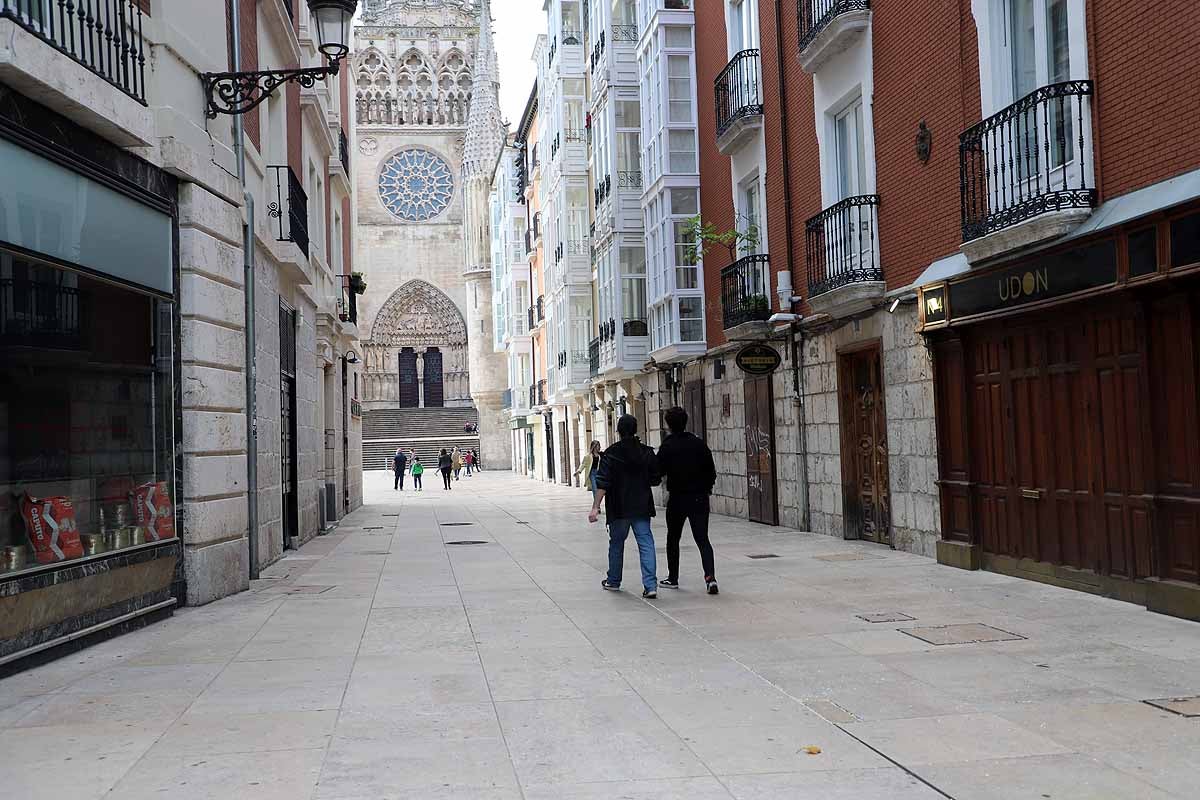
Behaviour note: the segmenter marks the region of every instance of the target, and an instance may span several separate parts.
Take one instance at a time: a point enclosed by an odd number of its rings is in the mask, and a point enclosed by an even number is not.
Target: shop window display
[[[0,250],[0,578],[149,545],[175,537],[175,488],[173,484],[172,305],[155,296]]]

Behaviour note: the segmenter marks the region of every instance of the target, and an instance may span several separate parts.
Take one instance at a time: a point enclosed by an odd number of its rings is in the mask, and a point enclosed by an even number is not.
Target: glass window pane
[[[669,130],[670,166],[670,171],[674,173],[692,173],[697,172],[694,136],[692,131],[688,130]]]
[[[1070,74],[1067,0],[1048,0],[1046,9],[1047,17],[1048,73],[1051,84],[1069,80]]]
[[[684,26],[665,26],[665,34],[666,46],[673,48],[685,48],[690,49],[692,45],[691,29]],[[682,6],[684,9],[690,7],[690,4]],[[681,0],[674,0],[678,3]]]
[[[1009,19],[1011,34],[1010,54],[1012,61],[1013,100],[1019,99],[1036,89],[1038,84],[1036,73],[1034,16],[1034,0],[1011,0]]]
[[[694,215],[698,213],[698,190],[694,189],[681,189],[677,188],[670,191],[671,205],[671,213],[674,215]]]

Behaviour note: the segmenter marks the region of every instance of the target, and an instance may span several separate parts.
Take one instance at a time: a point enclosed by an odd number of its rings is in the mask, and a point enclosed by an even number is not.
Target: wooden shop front
[[[938,561],[971,569],[979,567],[1128,600],[1168,614],[1200,620],[1200,207],[1191,203],[1096,236],[922,287],[919,298],[923,333],[933,354],[942,524]]]

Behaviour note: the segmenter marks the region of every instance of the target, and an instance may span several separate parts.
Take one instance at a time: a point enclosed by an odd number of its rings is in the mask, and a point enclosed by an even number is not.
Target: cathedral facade
[[[502,358],[492,347],[490,251],[474,243],[488,241],[486,188],[505,135],[498,113],[496,66],[487,0],[369,0],[355,30],[353,59],[357,205],[357,260],[368,288],[360,303],[359,327],[365,365],[363,399],[366,410],[418,407],[475,406],[480,413],[482,455],[507,461],[506,452],[495,450],[492,440],[508,443],[507,431],[493,438],[490,430],[506,384]]]

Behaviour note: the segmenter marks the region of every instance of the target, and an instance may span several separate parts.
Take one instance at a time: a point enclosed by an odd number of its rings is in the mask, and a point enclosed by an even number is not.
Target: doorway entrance
[[[704,397],[704,382],[702,378],[684,383],[683,402],[683,407],[688,417],[687,429],[699,438],[704,439],[706,435],[705,404]]]
[[[281,302],[279,308],[280,353],[280,400],[282,524],[283,549],[292,548],[298,535],[298,499],[296,441],[297,420],[296,407],[296,312]]]
[[[399,397],[399,407],[404,408],[417,408],[420,402],[419,393],[419,384],[417,366],[417,356],[415,350],[410,347],[403,347],[398,355]]]
[[[880,543],[890,543],[890,503],[886,417],[880,359],[880,342],[875,341],[838,353],[838,371],[843,489],[844,533],[846,539],[864,539]]]
[[[757,377],[746,377],[744,383],[748,518],[752,521],[772,525],[778,525],[775,476],[773,394],[770,375]]]

